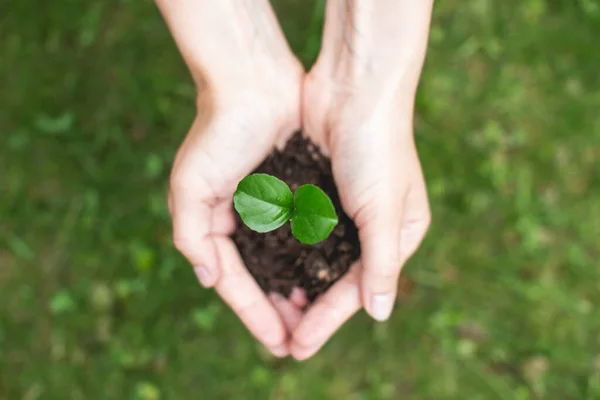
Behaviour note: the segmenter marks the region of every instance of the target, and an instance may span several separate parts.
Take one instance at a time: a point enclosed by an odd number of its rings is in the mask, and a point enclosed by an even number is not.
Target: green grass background
[[[417,100],[416,136],[430,191],[434,222],[421,251],[406,265],[396,312],[388,323],[374,324],[363,312],[350,321],[316,357],[304,363],[270,358],[212,291],[201,290],[186,262],[172,249],[169,218],[164,202],[170,162],[194,115],[194,91],[190,78],[152,1],[2,0],[0,12],[0,399],[286,399],[472,399],[600,399],[600,250],[600,3],[595,0],[437,0],[428,55]],[[322,3],[283,0],[274,2],[292,46],[308,65],[317,56],[322,20]]]

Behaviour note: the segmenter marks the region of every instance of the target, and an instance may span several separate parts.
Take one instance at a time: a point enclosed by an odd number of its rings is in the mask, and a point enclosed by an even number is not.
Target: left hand
[[[342,85],[328,78],[319,65],[305,79],[303,95],[303,126],[305,133],[331,157],[333,172],[344,209],[358,227],[362,253],[361,260],[352,267],[351,271],[331,288],[310,307],[294,331],[290,354],[300,360],[311,357],[343,323],[363,306],[375,320],[384,321],[390,316],[395,301],[398,279],[402,266],[417,249],[425,235],[430,222],[430,213],[424,179],[413,138],[412,115],[413,109],[412,98],[397,94],[403,91],[373,91],[369,85]]]

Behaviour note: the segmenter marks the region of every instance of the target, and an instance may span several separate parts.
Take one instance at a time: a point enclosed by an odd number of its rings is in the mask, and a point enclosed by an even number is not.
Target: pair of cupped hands
[[[398,279],[403,265],[419,246],[430,223],[430,214],[425,184],[413,137],[413,111],[415,84],[396,80],[388,85],[382,77],[369,78],[368,74],[349,74],[342,71],[327,57],[321,57],[307,74],[294,55],[290,52],[284,55],[253,57],[226,66],[223,79],[206,79],[200,70],[192,71],[200,87],[197,103],[197,115],[175,159],[171,177],[169,205],[173,221],[174,244],[192,265],[201,284],[207,288],[213,287],[257,339],[274,355],[280,357],[290,355],[299,360],[313,356],[340,326],[362,307],[377,321],[386,320],[391,314],[396,296]],[[295,289],[289,299],[277,294],[265,294],[249,273],[229,235],[236,229],[231,199],[240,180],[254,170],[275,147],[282,148],[290,137],[299,129],[331,159],[334,177],[344,210],[358,226],[362,256],[345,276],[305,310],[306,300],[301,290]]]

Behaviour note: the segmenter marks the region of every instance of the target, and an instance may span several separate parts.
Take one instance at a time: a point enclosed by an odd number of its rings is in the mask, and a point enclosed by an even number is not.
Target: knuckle
[[[356,225],[360,228],[366,226],[368,222],[373,220],[375,216],[375,207],[372,207],[370,203],[366,202],[359,206],[355,211],[352,216],[352,218]]]
[[[186,174],[178,171],[174,171],[171,175],[170,180],[170,186],[172,191],[176,193],[180,192],[184,192],[190,188],[190,182],[187,178]]]
[[[331,320],[335,320],[339,319],[340,315],[340,312],[336,299],[329,296],[325,296],[322,301],[324,312],[328,317]]]
[[[398,251],[388,255],[374,263],[370,263],[369,267],[365,266],[364,277],[365,283],[377,291],[386,291],[393,287],[399,276],[402,264],[402,256],[399,249]]]
[[[377,271],[367,272],[365,276],[366,283],[376,291],[385,291],[389,289],[394,287],[398,278],[400,271],[400,265],[398,264],[393,267],[378,269]]]
[[[399,247],[398,251],[394,251],[388,255],[380,256],[371,259],[366,261],[364,268],[367,273],[374,276],[392,276],[396,275],[401,266],[402,262],[402,257]]]
[[[308,348],[313,346],[313,342],[314,342],[310,337],[305,334],[302,334],[295,332],[292,337],[293,342],[297,345],[304,348]]]
[[[188,237],[180,235],[176,231],[173,236],[173,243],[176,249],[182,253],[185,254],[191,249],[191,242]]]
[[[389,277],[393,277],[397,276],[400,270],[403,263],[403,259],[400,246],[398,246],[396,251],[391,254],[383,261],[380,269],[379,270],[379,275]]]
[[[262,341],[265,346],[269,347],[273,347],[281,345],[285,340],[285,336],[283,332],[279,330],[275,330],[266,327],[262,327],[257,330],[256,335],[258,338],[262,337]]]
[[[258,324],[256,325],[250,328],[250,329],[255,337],[261,341],[265,346],[269,347],[273,347],[281,345],[285,340],[285,332],[277,326],[273,327],[265,324]]]
[[[394,282],[398,276],[400,267],[395,265],[394,269],[385,269],[377,273],[372,275],[372,279],[373,281],[377,281],[384,284],[392,282]]]

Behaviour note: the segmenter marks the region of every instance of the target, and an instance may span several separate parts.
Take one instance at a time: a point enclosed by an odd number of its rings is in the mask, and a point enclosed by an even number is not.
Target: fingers
[[[201,284],[206,287],[213,287],[219,278],[219,261],[211,234],[226,234],[235,227],[227,204],[214,204],[218,196],[211,188],[208,179],[219,175],[215,167],[210,161],[206,147],[206,134],[203,134],[205,121],[197,117],[176,157],[171,177],[169,199],[169,203],[173,224],[173,238],[175,246],[188,260],[192,264]]]
[[[173,225],[173,239],[175,247],[184,255],[193,266],[200,283],[205,287],[213,287],[219,278],[218,258],[214,243],[211,235],[212,211],[209,203],[210,199],[210,191],[198,178],[191,182],[184,182],[182,177],[172,179],[170,199]]]
[[[303,308],[308,304],[308,300],[305,293],[301,288],[295,287],[292,291],[290,295],[290,300],[295,306],[299,308]]]
[[[293,332],[296,328],[300,321],[302,317],[302,312],[292,301],[287,299],[278,293],[272,293],[268,296],[271,302],[281,317],[288,332]]]
[[[335,284],[310,307],[294,332],[290,349],[292,356],[298,360],[304,360],[314,355],[339,328],[346,321],[361,308],[361,302],[359,288],[359,277],[360,267],[357,263],[347,275]]]
[[[362,254],[361,259],[364,269],[361,283],[363,303],[368,314],[377,321],[383,321],[388,319],[392,311],[395,300],[398,279],[402,265],[400,251],[402,214],[403,206],[401,197],[395,201],[387,201],[380,199],[367,206],[357,220]]]
[[[403,201],[397,200],[395,206],[389,207],[378,205],[376,210],[360,230],[360,237],[363,254],[364,271],[362,281],[363,302],[367,311],[375,320],[383,321],[388,319],[392,311],[395,300],[399,275],[404,264],[414,253],[422,242],[430,223],[430,212],[424,180],[421,175],[409,189]]]
[[[213,208],[213,212],[211,222],[211,233],[218,235],[227,236],[235,232],[236,226],[233,210],[232,202],[229,199],[221,202]]]
[[[308,303],[305,293],[302,289],[295,287],[292,291],[288,299],[278,293],[270,293],[269,298],[277,311],[278,311],[283,320],[284,324],[289,332],[293,332],[296,328],[302,318],[303,314],[302,310]]]
[[[218,293],[223,299],[238,316],[252,334],[267,348],[276,356],[283,357],[288,354],[287,335],[283,322],[271,303],[245,267],[235,246],[229,238],[223,237],[216,237],[215,242],[221,258],[221,277],[215,287]]]

